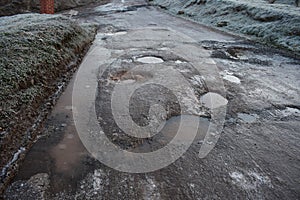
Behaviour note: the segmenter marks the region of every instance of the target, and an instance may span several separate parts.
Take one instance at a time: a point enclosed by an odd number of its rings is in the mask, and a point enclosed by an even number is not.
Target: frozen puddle
[[[252,114],[242,113],[238,113],[238,118],[247,123],[252,123],[254,122],[259,118],[257,114]]]
[[[138,62],[150,64],[153,63],[162,63],[165,61],[162,59],[157,57],[151,56],[145,56],[147,57],[142,57],[137,59]]]
[[[214,109],[222,106],[226,106],[228,104],[228,100],[226,99],[222,96],[216,93],[208,92],[210,93],[208,93],[204,95],[200,98],[200,102],[206,107],[212,109]]]
[[[232,75],[225,75],[224,74],[223,79],[233,83],[240,84],[241,83],[240,79]]]
[[[125,31],[118,31],[120,32],[109,33],[105,33],[106,36],[113,36],[124,35],[128,33]]]

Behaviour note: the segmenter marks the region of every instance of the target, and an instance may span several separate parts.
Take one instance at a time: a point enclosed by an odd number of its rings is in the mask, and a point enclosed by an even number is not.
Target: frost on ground
[[[300,53],[300,8],[293,5],[295,1],[291,0],[278,0],[273,4],[269,4],[264,0],[184,0],[180,1],[176,0],[153,0],[152,3],[170,11],[171,13],[180,15],[205,24],[210,26],[214,26],[224,30],[246,35],[261,42],[288,49]]]
[[[81,55],[94,38],[95,32],[94,26],[80,25],[60,15],[53,15],[25,14],[8,17],[1,17],[0,22],[0,158],[1,156],[0,167],[1,171],[5,167],[5,173],[1,173],[1,178],[0,189],[10,170],[13,166],[6,166],[9,163],[14,166],[15,162],[11,163],[15,153],[22,147],[25,148],[33,142],[35,138],[35,133],[38,129],[38,125],[45,117],[47,112],[53,104],[57,91],[61,91],[62,87],[81,59]],[[48,100],[47,104],[43,106],[47,101]]]

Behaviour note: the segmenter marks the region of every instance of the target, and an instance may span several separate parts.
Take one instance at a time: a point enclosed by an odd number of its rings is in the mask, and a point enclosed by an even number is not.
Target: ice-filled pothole
[[[149,64],[154,63],[163,63],[164,61],[164,60],[158,57],[150,56],[146,56],[144,57],[138,58],[137,61],[143,63]]]
[[[252,114],[242,113],[238,113],[238,118],[243,121],[247,123],[253,123],[260,117],[256,114]]]
[[[117,32],[109,33],[105,33],[106,36],[113,36],[124,35],[128,33],[125,31],[119,31]]]
[[[226,106],[228,104],[228,100],[219,94],[211,92],[210,92],[208,93],[207,93],[200,98],[200,102],[206,107],[212,109],[218,108],[222,106]]]

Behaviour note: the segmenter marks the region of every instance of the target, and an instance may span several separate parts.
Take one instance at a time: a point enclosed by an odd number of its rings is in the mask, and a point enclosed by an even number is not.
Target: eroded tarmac
[[[171,16],[149,6],[143,0],[124,0],[98,7],[80,9],[77,20],[97,23],[99,29],[94,44],[77,73],[82,74],[81,79],[74,79],[60,99],[47,122],[40,138],[28,154],[17,176],[5,194],[5,199],[300,199],[300,142],[299,131],[300,105],[299,96],[300,81],[300,60],[284,52],[253,44],[240,38],[221,33],[191,22]],[[86,108],[73,107],[72,100],[73,87],[78,87],[78,80],[82,81],[77,98],[79,102],[96,98],[95,111],[98,122],[111,142],[129,151],[140,152],[154,151],[169,143],[178,129],[180,121],[184,121],[186,135],[182,135],[181,141],[189,140],[189,133],[194,130],[194,124],[198,125],[197,134],[187,152],[174,163],[162,169],[148,173],[132,174],[118,171],[106,166],[92,157],[80,140],[73,119],[74,109],[84,116],[92,113]],[[122,87],[141,86],[132,96],[128,104],[132,120],[137,124],[145,126],[152,120],[167,120],[157,135],[150,138],[137,138],[130,136],[123,131],[127,126],[123,127],[115,121],[118,116],[113,116],[112,107],[122,105],[123,101],[118,101],[122,95],[128,95]],[[209,125],[223,119],[224,127],[205,138]],[[152,118],[156,110],[150,106],[159,103],[166,113],[159,118]],[[199,151],[204,145],[206,150],[213,149],[203,158],[199,158]],[[162,82],[169,86],[164,88],[154,84]],[[116,104],[112,104],[112,97],[116,97]],[[183,88],[183,84],[189,84],[190,88]],[[175,82],[184,78],[185,82]],[[96,96],[89,91],[97,91]],[[167,88],[173,88],[171,93]]]

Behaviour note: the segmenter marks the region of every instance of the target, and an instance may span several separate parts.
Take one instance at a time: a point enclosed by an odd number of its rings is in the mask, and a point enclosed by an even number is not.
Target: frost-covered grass
[[[271,44],[274,46],[283,47],[293,51],[300,52],[300,8],[294,7],[294,0],[286,1],[277,0],[275,4],[269,4],[264,0],[184,0],[180,1],[176,0],[152,0],[153,3],[168,10],[174,14],[179,14],[210,26],[214,26],[224,30],[228,30],[234,32],[247,35],[265,43]]]
[[[70,63],[79,61],[83,50],[93,41],[95,34],[95,27],[91,26],[78,24],[65,17],[58,15],[23,14],[9,17],[0,17],[0,154],[1,158],[0,169],[11,159],[16,150],[22,146],[26,146],[32,138],[27,138],[26,132],[40,113],[40,108],[45,102],[57,89],[57,81],[64,78],[70,70]]]
[[[90,42],[93,37],[89,29],[85,29],[66,18],[61,16],[56,16],[33,14],[26,14],[24,15],[18,15],[10,17],[2,17],[0,21],[0,87],[0,102],[1,110],[0,114],[1,118],[0,125],[2,129],[7,128],[9,124],[3,122],[9,116],[18,111],[17,108],[25,104],[31,103],[36,95],[41,92],[41,89],[47,85],[49,80],[53,80],[57,78],[62,71],[66,70],[66,64],[76,57],[75,53],[85,45]]]

